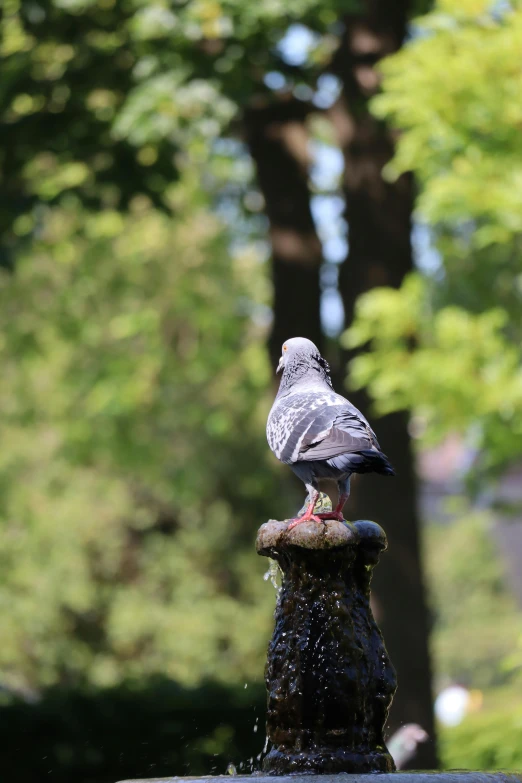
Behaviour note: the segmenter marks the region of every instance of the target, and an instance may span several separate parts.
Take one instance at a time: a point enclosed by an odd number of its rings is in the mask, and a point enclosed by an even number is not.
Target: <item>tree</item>
[[[511,464],[519,462],[521,453],[520,292],[520,206],[516,184],[521,175],[522,152],[518,130],[520,78],[518,64],[522,25],[520,3],[493,8],[482,2],[461,3],[440,1],[431,13],[414,22],[415,36],[382,63],[383,91],[371,102],[374,115],[394,127],[398,138],[395,155],[383,170],[388,183],[396,182],[413,170],[419,183],[416,222],[431,237],[431,250],[397,290],[384,286],[362,296],[356,304],[356,320],[344,339],[351,351],[370,346],[370,351],[356,354],[351,363],[351,379],[372,396],[376,410],[384,414],[410,409],[420,445],[434,444],[450,433],[460,433],[476,455],[468,475],[468,494],[483,493],[485,484],[494,498],[496,478]],[[505,607],[500,578],[489,596],[479,596],[467,586],[475,606],[467,608],[468,639],[475,633],[474,621],[494,600],[494,622],[499,624],[493,654],[503,654],[519,630],[519,619],[507,599]],[[437,657],[452,676],[471,676],[458,654],[455,616],[439,608],[437,623]],[[513,662],[492,677],[491,651],[475,645],[474,684],[514,678]],[[486,722],[497,723],[500,733],[506,720],[492,714],[468,724],[442,750],[451,765],[469,732],[483,733]],[[483,546],[476,518],[453,533],[475,539],[469,548]],[[509,765],[509,739],[501,752]],[[452,612],[467,612],[463,600]],[[445,558],[445,579],[453,578]],[[466,763],[476,766],[479,753]],[[481,621],[479,636],[487,641]],[[435,596],[443,588],[435,582]],[[497,763],[488,749],[491,764]],[[463,579],[464,564],[458,568]]]
[[[392,154],[391,136],[367,114],[367,98],[353,74],[375,77],[375,61],[401,46],[408,8],[402,5],[392,13],[382,4],[363,3],[363,26],[369,21],[375,49],[353,60],[362,16],[347,16],[346,3],[301,0],[289,10],[281,4],[204,0],[170,8],[159,1],[111,3],[93,0],[55,0],[43,6],[10,0],[3,21],[7,73],[0,105],[14,146],[4,157],[6,202],[1,227],[5,261],[16,273],[3,279],[5,301],[17,301],[23,319],[6,309],[4,356],[9,371],[5,399],[20,457],[6,456],[4,522],[15,531],[6,541],[9,590],[19,577],[14,552],[18,504],[54,558],[52,572],[69,575],[67,563],[77,562],[78,604],[71,609],[55,583],[48,586],[48,614],[37,624],[38,606],[27,597],[37,552],[27,548],[22,583],[32,640],[38,629],[52,653],[44,668],[23,656],[23,667],[12,664],[23,641],[18,636],[4,663],[30,684],[66,679],[111,682],[123,675],[161,669],[183,681],[195,681],[210,669],[217,678],[242,678],[258,668],[266,626],[258,622],[259,634],[231,631],[239,583],[246,603],[261,589],[247,550],[255,523],[296,506],[292,493],[282,506],[279,473],[258,470],[266,452],[262,424],[270,378],[262,353],[268,294],[252,241],[260,236],[259,205],[246,147],[254,160],[271,232],[275,309],[269,349],[274,360],[282,341],[297,330],[320,343],[320,272],[322,252],[312,214],[307,168],[308,117],[317,110],[316,85],[325,71],[338,71],[344,83],[345,117],[355,122],[357,141],[343,140],[351,250],[340,280],[346,312],[351,319],[357,275],[357,294],[384,280],[398,286],[410,264],[411,179],[404,175],[398,185],[384,185],[379,170]],[[409,520],[406,545],[418,590],[418,569],[411,505],[413,476],[404,413],[383,421],[383,440],[397,445],[397,531]],[[49,531],[50,509],[60,507],[59,472],[68,477],[63,509],[78,515],[74,497],[83,497],[82,524],[71,527],[68,550],[58,546],[64,522]],[[173,594],[190,635],[185,647],[175,633],[163,633]],[[286,37],[298,25],[306,40],[303,55],[290,57]],[[383,277],[367,276],[367,242],[371,253],[384,254]],[[33,471],[36,498],[23,505],[19,489]],[[89,520],[101,515],[100,498],[113,510],[94,536]],[[36,442],[42,452],[49,432],[49,459],[35,467],[32,454]],[[385,629],[389,644],[402,636],[401,616]],[[378,198],[383,194],[398,232],[392,237]],[[429,674],[423,651],[414,660],[422,662],[424,702]],[[219,619],[210,620],[208,602],[213,591]],[[360,516],[382,513],[368,499]],[[370,165],[370,181],[356,185],[360,171]],[[343,19],[347,31],[339,46],[338,20]],[[388,241],[373,245],[382,230]],[[195,519],[205,534],[194,532]]]
[[[195,210],[189,187],[180,182],[177,221],[141,201],[127,218],[108,210],[96,215],[56,207],[43,232],[18,258],[15,276],[4,272],[1,281],[2,439],[6,445],[1,458],[2,579],[3,611],[0,621],[7,640],[0,657],[3,680],[7,687],[36,690],[53,683],[111,685],[130,678],[162,673],[190,685],[209,677],[226,683],[261,677],[272,600],[250,542],[261,512],[266,515],[278,482],[269,470],[262,428],[266,407],[259,404],[268,383],[268,367],[249,312],[263,288],[255,258],[244,253],[230,263],[227,239],[215,218],[203,209]]]
[[[390,5],[376,1],[365,3],[363,13],[345,16],[345,33],[332,65],[343,81],[343,95],[331,112],[345,157],[344,188],[349,238],[348,256],[341,269],[340,286],[347,324],[352,324],[358,297],[379,286],[399,287],[412,268],[411,217],[414,195],[412,176],[406,172],[393,183],[384,181],[382,171],[393,155],[394,141],[390,130],[370,114],[367,101],[377,92],[380,80],[376,66],[382,58],[401,48],[406,33],[410,3]],[[399,410],[378,420],[376,424],[381,444],[396,469],[396,478],[384,488],[379,477],[367,476],[355,483],[350,512],[355,518],[368,517],[382,523],[388,534],[390,550],[375,578],[373,595],[379,621],[398,674],[399,687],[390,713],[391,731],[405,721],[417,721],[434,738],[428,634],[428,619],[421,561],[415,472],[406,411]],[[433,741],[422,746],[413,762],[416,767],[437,767],[436,747]],[[369,398],[363,390],[351,394],[352,401],[370,417]],[[353,351],[345,358],[353,360]]]
[[[438,2],[433,12],[415,22],[426,34],[417,36],[383,64],[383,94],[373,100],[374,112],[402,129],[396,154],[384,173],[392,180],[405,171],[414,170],[422,187],[418,201],[418,219],[429,224],[437,253],[435,267],[407,279],[399,291],[379,290],[358,302],[358,319],[348,338],[352,346],[372,342],[373,351],[353,361],[353,378],[367,386],[381,413],[408,407],[415,412],[426,442],[436,441],[450,430],[470,434],[480,455],[475,467],[476,475],[493,477],[521,452],[520,407],[522,403],[520,366],[520,223],[522,212],[514,183],[520,176],[522,157],[518,128],[520,109],[516,96],[521,83],[516,64],[522,26],[522,11],[518,2],[492,12],[485,2],[466,3]],[[438,63],[445,62],[443,76]]]
[[[188,684],[209,677],[229,682],[261,677],[273,595],[263,583],[250,538],[258,523],[272,513],[272,497],[284,497],[279,478],[270,468],[263,429],[269,379],[262,322],[269,294],[254,248],[232,246],[231,234],[210,208],[224,203],[231,182],[244,192],[245,174],[236,174],[234,161],[213,146],[237,108],[232,99],[242,92],[238,65],[222,86],[208,74],[224,72],[220,15],[208,17],[206,5],[185,7],[177,15],[157,4],[139,8],[94,2],[50,3],[43,7],[11,1],[2,19],[7,70],[1,107],[15,148],[4,157],[5,204],[1,237],[9,272],[2,276],[5,439],[13,444],[2,459],[4,596],[16,595],[2,619],[11,642],[3,651],[3,679],[9,688],[36,689],[55,683],[103,685],[159,671]],[[236,8],[236,19],[245,40],[263,52],[272,14]],[[226,53],[234,63],[239,45],[229,42]],[[43,551],[48,559],[44,574],[38,568]],[[242,605],[251,619],[241,621]]]
[[[263,196],[270,225],[270,239],[272,251],[273,309],[273,323],[269,343],[272,364],[276,365],[280,355],[282,343],[292,335],[305,335],[320,347],[323,341],[320,314],[320,268],[323,261],[321,244],[312,217],[308,179],[309,158],[308,147],[309,137],[305,122],[311,107],[293,98],[262,107],[248,109],[245,118],[245,126],[251,155],[256,165],[257,180]]]

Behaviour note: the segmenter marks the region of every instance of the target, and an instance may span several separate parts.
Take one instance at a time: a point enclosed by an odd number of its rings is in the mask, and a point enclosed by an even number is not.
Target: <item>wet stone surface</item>
[[[401,772],[379,775],[377,783],[522,783],[522,777],[521,773],[470,771],[429,772]],[[367,775],[344,774],[319,776],[311,774],[306,776],[306,783],[375,783],[375,778],[368,779]],[[231,780],[230,776],[206,776],[204,777],[174,777],[149,779],[145,781],[133,780],[120,781],[120,783],[177,783],[182,781],[199,780],[208,783],[221,783],[225,780]],[[234,783],[268,783],[268,777],[261,775],[252,776],[233,776]],[[288,783],[296,783],[296,778],[288,776],[287,779]]]
[[[401,772],[380,775],[377,783],[522,783],[522,775],[518,773],[470,771],[430,772]],[[306,783],[366,783],[375,783],[375,778],[368,779],[366,775],[330,775],[318,776],[312,774],[306,777]],[[184,781],[196,780],[205,781],[205,783],[221,783],[225,780],[231,780],[230,776],[208,776],[204,777],[174,777],[149,779],[145,781],[132,780],[120,781],[120,783],[176,783]],[[236,776],[232,778],[235,783],[268,783],[268,777],[261,775],[253,776]],[[296,777],[287,777],[288,783],[296,783]]]
[[[276,559],[283,573],[283,581],[276,608],[274,633],[269,646],[265,677],[268,692],[267,733],[270,748],[263,762],[263,771],[271,776],[298,773],[338,773],[389,772],[395,768],[383,740],[383,729],[396,685],[395,672],[387,654],[382,637],[372,615],[369,603],[371,572],[386,544],[385,532],[375,523],[362,521],[351,524],[330,520],[320,524],[315,522],[303,523],[288,531],[289,522],[271,521],[260,527],[256,544],[258,553]]]

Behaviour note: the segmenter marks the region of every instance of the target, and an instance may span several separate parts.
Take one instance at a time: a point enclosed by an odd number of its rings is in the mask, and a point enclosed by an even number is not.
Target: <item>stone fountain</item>
[[[383,733],[389,709],[396,687],[395,672],[370,608],[370,586],[372,571],[386,547],[386,536],[381,527],[369,520],[351,523],[329,520],[322,523],[306,522],[289,529],[290,521],[270,520],[259,529],[256,545],[258,554],[275,560],[282,572],[282,585],[278,595],[273,636],[269,645],[265,676],[268,698],[267,721],[267,750],[259,774],[234,776],[235,783],[268,783],[274,776],[285,777],[306,774],[308,783],[360,783],[371,774],[380,773],[379,780],[386,783],[522,783],[522,774],[462,771],[442,773],[396,772],[393,760],[385,745]],[[198,778],[169,777],[119,783],[180,783]],[[200,778],[211,783],[223,783],[223,776]]]
[[[266,683],[268,692],[267,735],[271,748],[263,763],[263,768],[269,775],[299,772],[334,773],[345,772],[391,772],[395,765],[384,744],[383,729],[396,685],[395,671],[388,657],[381,634],[373,618],[369,602],[371,572],[387,542],[384,532],[376,523],[361,521],[351,525],[332,520],[319,524],[308,521],[288,531],[287,523],[272,521],[262,526],[257,537],[257,551],[276,560],[284,576],[276,611],[274,633],[269,647],[266,671]]]

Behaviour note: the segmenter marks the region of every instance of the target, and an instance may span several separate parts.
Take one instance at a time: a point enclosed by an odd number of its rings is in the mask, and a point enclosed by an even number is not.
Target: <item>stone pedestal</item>
[[[450,771],[441,773],[433,772],[401,772],[379,775],[377,783],[522,783],[522,777],[521,773],[468,771]],[[271,779],[266,776],[227,776],[185,777],[178,777],[158,778],[143,780],[125,780],[118,783],[188,783],[188,781],[200,781],[204,783],[223,783],[232,780],[236,783],[270,783]],[[306,775],[306,783],[376,783],[375,777],[343,774],[341,775]],[[296,783],[296,778],[293,776],[286,778],[286,783]]]
[[[315,522],[303,523],[288,531],[288,522],[270,521],[260,528],[256,544],[258,553],[276,560],[284,574],[276,608],[274,633],[269,646],[265,678],[268,692],[267,734],[271,747],[263,762],[263,771],[272,776],[299,772],[336,773],[391,772],[395,767],[383,740],[383,729],[396,685],[395,671],[388,657],[382,637],[372,615],[369,602],[371,573],[386,545],[385,533],[376,523],[361,521],[351,524],[330,520],[320,524]]]

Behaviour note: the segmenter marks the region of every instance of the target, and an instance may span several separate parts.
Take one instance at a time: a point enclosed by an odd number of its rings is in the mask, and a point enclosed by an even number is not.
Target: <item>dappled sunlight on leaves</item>
[[[496,466],[520,454],[522,449],[522,374],[519,349],[504,336],[507,314],[500,308],[493,308],[476,315],[456,306],[447,306],[430,313],[430,307],[425,286],[418,275],[411,275],[399,291],[387,288],[377,289],[359,298],[355,324],[343,337],[345,344],[353,348],[371,342],[371,350],[356,357],[350,364],[350,381],[356,386],[366,386],[374,398],[377,411],[383,414],[396,410],[409,409],[417,413],[426,422],[426,438],[431,442],[440,440],[450,431],[466,433],[471,425],[480,423],[480,442],[490,466]]]
[[[16,276],[4,273],[0,279],[2,441],[9,444],[0,457],[0,506],[3,613],[1,623],[8,640],[0,653],[0,665],[8,680],[11,667],[27,686],[49,685],[64,678],[108,685],[131,676],[161,672],[181,682],[198,683],[203,676],[228,681],[260,675],[272,600],[251,545],[256,528],[274,509],[273,491],[279,480],[269,471],[263,424],[269,399],[262,403],[270,378],[263,331],[251,319],[263,295],[265,269],[247,252],[230,259],[225,229],[204,207],[178,212],[175,219],[144,205],[129,217],[111,211],[95,214],[64,206],[52,208],[45,216],[40,233],[19,256]]]

